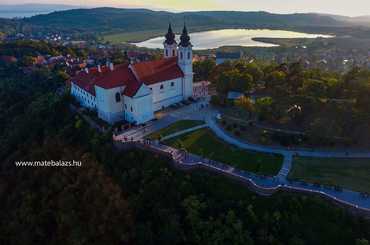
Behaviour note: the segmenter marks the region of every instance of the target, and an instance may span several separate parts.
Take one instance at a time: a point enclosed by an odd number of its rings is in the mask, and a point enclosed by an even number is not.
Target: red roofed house
[[[164,43],[164,58],[153,61],[149,61],[128,65],[124,64],[118,65],[109,64],[103,67],[99,66],[95,68],[85,69],[69,80],[71,87],[71,93],[80,103],[83,106],[97,111],[100,118],[112,124],[118,121],[125,120],[129,122],[139,124],[144,123],[154,118],[154,112],[160,110],[173,104],[187,99],[193,95],[192,46],[185,25],[178,46],[175,40],[175,36],[170,25]]]

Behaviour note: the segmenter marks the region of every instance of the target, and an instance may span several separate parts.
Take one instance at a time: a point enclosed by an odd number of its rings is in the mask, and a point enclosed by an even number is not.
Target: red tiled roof
[[[113,71],[106,69],[106,71],[102,69],[102,73],[96,73],[98,74],[95,79],[97,87],[98,86],[107,89],[109,89],[121,86],[127,86],[131,83],[135,83],[137,82],[134,76],[126,64],[120,64],[122,65],[117,65],[115,66]]]
[[[135,81],[137,82],[133,82],[128,85],[125,89],[124,91],[124,95],[131,97],[132,97],[136,94],[140,87],[141,87],[142,83],[136,80]]]
[[[101,87],[105,89],[109,89],[121,86],[126,86],[124,94],[131,97],[135,95],[137,90],[140,88],[141,82],[137,81],[135,77],[130,70],[126,64],[122,64],[114,67],[114,70],[112,71],[107,67],[102,67],[99,73],[97,67],[90,68],[88,73],[82,71],[74,77],[70,79],[70,82],[74,82],[78,86],[91,94],[95,96],[95,85]]]
[[[95,96],[95,90],[94,86],[95,84],[93,80],[94,76],[95,75],[91,73],[87,74],[86,72],[82,71],[81,71],[74,77],[70,79],[66,82],[70,83],[72,82],[82,89],[91,94],[94,96]]]
[[[95,96],[95,85],[107,89],[109,89],[121,86],[127,86],[124,90],[124,95],[131,97],[134,96],[143,83],[148,85],[163,81],[170,80],[181,77],[183,77],[183,73],[177,63],[177,57],[164,59],[159,60],[139,63],[132,65],[132,71],[127,64],[115,65],[113,72],[107,67],[102,67],[99,73],[97,67],[90,68],[88,73],[82,71],[68,81],[74,83],[81,88]],[[134,76],[133,70],[135,72]]]
[[[148,85],[163,81],[175,79],[184,76],[183,72],[177,64],[177,56],[172,58],[166,58],[158,60],[152,61],[142,62],[131,65],[138,79]]]

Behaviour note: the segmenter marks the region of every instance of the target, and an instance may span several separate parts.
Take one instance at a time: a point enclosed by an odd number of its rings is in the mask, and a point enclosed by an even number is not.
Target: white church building
[[[165,37],[164,46],[164,57],[159,60],[150,61],[132,64],[127,64],[100,66],[82,71],[69,80],[71,88],[71,95],[74,96],[81,105],[90,109],[97,111],[99,118],[111,124],[124,120],[132,123],[139,124],[144,123],[155,118],[153,113],[173,104],[187,99],[193,95],[192,45],[185,25],[178,45],[175,39],[175,35],[172,30],[171,25],[169,25],[168,32]]]

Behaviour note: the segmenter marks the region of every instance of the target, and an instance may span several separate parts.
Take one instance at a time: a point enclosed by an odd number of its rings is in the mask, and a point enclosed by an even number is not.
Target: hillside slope
[[[347,26],[348,23],[326,16],[315,14],[287,14],[283,15],[264,12],[247,12],[225,11],[194,12],[174,13],[162,11],[154,11],[143,9],[94,8],[96,9],[78,9],[55,12],[49,14],[36,16],[23,20],[27,23],[48,28],[65,29],[70,29],[91,32],[107,33],[141,31],[165,29],[170,20],[175,27],[180,27],[185,20],[189,27],[197,29],[210,27],[215,28],[229,27],[250,28],[255,28],[268,27],[272,28],[291,27],[330,27]]]

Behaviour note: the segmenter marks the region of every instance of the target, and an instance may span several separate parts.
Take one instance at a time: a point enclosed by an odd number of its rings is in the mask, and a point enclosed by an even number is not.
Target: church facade
[[[158,111],[173,104],[187,99],[193,96],[193,92],[192,45],[185,25],[180,38],[180,42],[178,45],[170,24],[165,38],[163,58],[159,60],[143,62],[134,64],[126,64],[114,65],[111,63],[104,66],[100,66],[82,71],[74,77],[69,80],[71,89],[71,93],[82,106],[97,111],[99,118],[111,124],[124,120],[136,124],[140,124],[154,119],[154,112]]]

